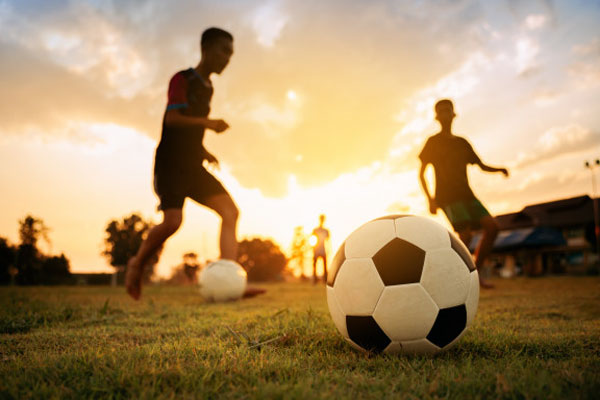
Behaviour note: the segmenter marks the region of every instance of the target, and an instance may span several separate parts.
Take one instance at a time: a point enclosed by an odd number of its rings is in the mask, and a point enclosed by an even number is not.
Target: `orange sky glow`
[[[595,2],[548,1],[462,2],[318,1],[141,2],[135,6],[120,1],[0,2],[0,81],[3,94],[0,98],[0,235],[18,243],[18,220],[29,213],[42,219],[50,229],[51,247],[43,250],[67,255],[75,272],[112,270],[100,253],[107,221],[137,212],[159,223],[158,201],[152,189],[152,167],[170,77],[177,71],[195,65],[199,61],[198,38],[204,28],[217,25],[233,32],[235,53],[227,69],[213,80],[215,89],[210,116],[224,119],[232,126],[223,136],[207,132],[204,145],[221,161],[221,169],[215,172],[240,207],[239,237],[273,238],[287,254],[296,225],[309,232],[318,225],[318,215],[326,214],[333,252],[351,231],[371,219],[395,212],[429,216],[426,200],[418,184],[418,154],[428,136],[437,132],[432,105],[443,96],[454,100],[456,110],[455,133],[468,139],[485,163],[510,168],[510,179],[469,167],[469,177],[476,194],[493,214],[516,211],[528,204],[591,193],[590,171],[583,167],[584,161],[600,158],[600,8]],[[195,251],[201,260],[217,258],[218,219],[213,213],[187,199],[182,228],[167,243],[156,273],[165,278],[186,252]],[[431,217],[449,227],[442,213]]]

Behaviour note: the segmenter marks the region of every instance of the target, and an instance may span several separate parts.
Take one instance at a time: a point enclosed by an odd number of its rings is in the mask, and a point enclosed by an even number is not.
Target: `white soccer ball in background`
[[[338,251],[333,260],[327,283],[327,299],[330,313],[338,330],[353,346],[363,350],[391,353],[434,353],[452,346],[464,333],[475,317],[479,298],[479,281],[478,274],[470,254],[462,242],[444,227],[426,217],[393,215],[368,222],[350,234]]]
[[[246,289],[247,281],[247,274],[243,267],[234,261],[230,260],[219,260],[209,264],[201,270],[198,281],[200,293],[205,300],[217,302],[236,300],[242,297]]]

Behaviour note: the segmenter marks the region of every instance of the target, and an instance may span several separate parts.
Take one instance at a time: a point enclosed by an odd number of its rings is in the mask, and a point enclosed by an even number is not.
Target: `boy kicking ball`
[[[203,146],[203,140],[206,129],[221,134],[230,127],[223,119],[209,119],[210,103],[213,93],[213,87],[210,78],[212,73],[220,74],[228,64],[233,53],[233,36],[227,31],[217,28],[209,28],[201,35],[201,59],[197,67],[177,72],[170,80],[168,92],[168,102],[163,121],[161,138],[155,154],[154,175],[154,189],[160,200],[160,209],[163,214],[163,221],[152,228],[136,254],[128,262],[125,281],[127,293],[136,300],[140,299],[143,268],[149,260],[178,229],[182,222],[182,208],[187,197],[213,210],[221,217],[220,242],[220,258],[236,261],[238,245],[236,231],[239,212],[232,198],[220,182],[204,168],[204,161],[218,167],[218,160]],[[261,289],[248,288],[244,297],[249,297],[265,292]]]

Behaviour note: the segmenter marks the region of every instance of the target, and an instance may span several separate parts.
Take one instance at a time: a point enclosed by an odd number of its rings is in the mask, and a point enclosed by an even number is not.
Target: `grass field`
[[[478,314],[472,327],[456,346],[447,352],[431,357],[411,357],[363,354],[351,349],[337,332],[329,316],[323,287],[309,284],[267,284],[268,294],[261,297],[228,304],[205,304],[192,287],[152,287],[146,289],[142,301],[136,303],[126,297],[122,288],[84,287],[0,288],[0,398],[289,398],[293,399],[332,398],[534,398],[545,399],[598,398],[600,391],[600,278],[549,277],[497,281],[497,290],[482,292]]]

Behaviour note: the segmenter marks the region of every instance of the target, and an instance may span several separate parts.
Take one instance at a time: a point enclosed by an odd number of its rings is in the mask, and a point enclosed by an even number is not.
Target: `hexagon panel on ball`
[[[464,304],[469,292],[470,284],[470,276],[469,270],[461,258],[455,251],[450,248],[427,251],[425,259],[425,263],[421,280],[421,284],[426,290],[440,308],[445,308]]]
[[[338,302],[341,308],[346,315],[361,315],[366,316],[372,314],[383,290],[384,286],[371,259],[367,258],[360,258],[358,259],[346,259],[339,271],[333,287],[333,291]]]
[[[383,292],[376,307],[373,317],[388,336],[394,341],[404,341],[415,340],[425,338],[430,331],[435,321],[439,311],[438,306],[420,284],[413,284],[401,285],[386,287]]]

